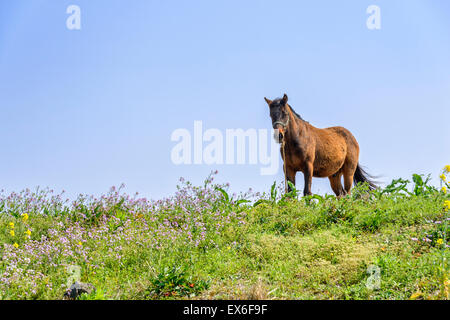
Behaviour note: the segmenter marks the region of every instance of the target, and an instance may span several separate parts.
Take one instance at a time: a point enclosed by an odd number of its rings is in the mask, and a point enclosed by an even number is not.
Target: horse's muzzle
[[[274,134],[274,138],[276,142],[281,144],[283,142],[284,136],[284,131],[281,129],[275,129]]]

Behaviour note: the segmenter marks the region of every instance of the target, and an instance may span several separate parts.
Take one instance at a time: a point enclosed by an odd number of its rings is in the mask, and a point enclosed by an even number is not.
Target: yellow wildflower
[[[11,222],[10,221],[9,226],[11,229],[14,229],[14,224],[15,223]]]
[[[446,177],[443,173],[442,175],[441,173],[440,178],[442,181],[446,181]]]
[[[444,203],[444,207],[448,210],[450,210],[450,200],[446,200]]]
[[[15,234],[14,230],[10,230],[10,234],[13,238],[15,235]]]
[[[82,243],[80,242],[77,243],[79,244],[77,245],[82,246]]]
[[[443,239],[441,238],[436,241],[436,242],[438,245],[442,245],[443,243]]]
[[[417,293],[412,294],[410,298],[410,300],[415,300],[422,297],[424,295],[420,292],[415,292]]]
[[[445,171],[450,172],[450,165],[446,165],[445,167]]]
[[[25,234],[29,237],[31,235],[31,231],[28,229],[29,230],[25,231]]]
[[[27,213],[23,213],[25,214],[22,214],[22,219],[25,224],[29,218],[29,215]]]
[[[445,195],[447,193],[447,189],[446,186],[443,186],[441,190]]]
[[[16,243],[15,243],[12,245],[16,248],[18,248],[20,246]]]

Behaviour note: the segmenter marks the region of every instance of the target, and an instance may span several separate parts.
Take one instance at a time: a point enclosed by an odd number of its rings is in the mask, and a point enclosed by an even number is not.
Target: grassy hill
[[[295,190],[284,197],[274,186],[268,195],[245,193],[231,199],[226,186],[214,184],[212,174],[201,187],[183,181],[173,197],[154,202],[126,194],[115,188],[100,198],[80,196],[73,203],[46,189],[0,195],[0,299],[61,299],[70,284],[77,280],[95,285],[96,290],[80,299],[408,299],[449,299],[448,232],[450,197],[444,191],[430,187],[422,176],[414,175],[412,183],[401,179],[394,181],[387,188],[369,193],[364,185],[356,187],[350,195],[337,200],[334,196],[298,197]]]

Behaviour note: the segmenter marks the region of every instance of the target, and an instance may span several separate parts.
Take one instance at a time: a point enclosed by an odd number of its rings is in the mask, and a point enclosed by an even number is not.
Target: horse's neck
[[[298,117],[291,111],[290,115],[291,119],[287,132],[287,136],[286,139],[287,143],[286,154],[298,154],[299,152],[298,148],[304,148],[304,146],[308,144],[308,142],[311,138],[311,133],[312,135],[314,130],[308,122]]]
[[[307,122],[306,122],[302,119],[296,116],[292,110],[291,106],[289,109],[289,115],[290,119],[289,124],[288,131],[291,131],[291,134],[296,135],[300,134],[301,136],[302,132],[306,129]]]

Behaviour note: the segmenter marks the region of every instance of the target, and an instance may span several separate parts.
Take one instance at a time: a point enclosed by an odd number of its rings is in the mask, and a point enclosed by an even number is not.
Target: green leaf
[[[216,187],[216,191],[217,190],[222,193],[222,194],[224,198],[227,203],[229,202],[229,196],[227,192],[223,189],[218,187]]]
[[[276,185],[276,180],[271,187],[271,199],[272,201],[276,201],[277,194]]]
[[[249,203],[250,201],[245,199],[241,199],[236,201],[236,205],[239,206],[241,204],[245,203]]]

